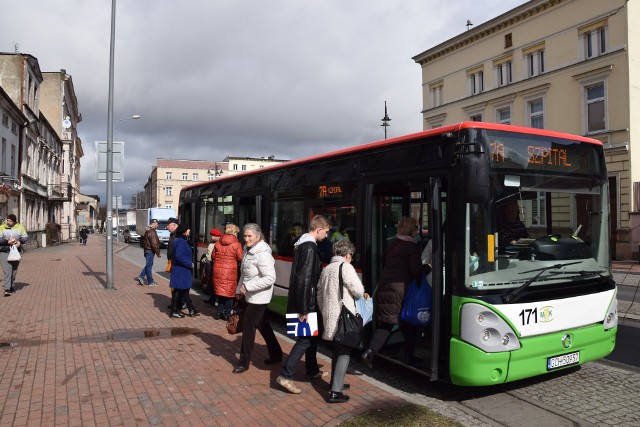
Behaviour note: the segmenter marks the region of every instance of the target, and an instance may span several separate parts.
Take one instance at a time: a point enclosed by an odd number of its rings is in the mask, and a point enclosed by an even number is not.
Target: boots
[[[362,354],[361,358],[363,362],[367,365],[369,369],[373,369],[372,362],[375,354],[374,354],[373,350],[369,349],[368,349]]]
[[[178,307],[178,293],[175,289],[172,293],[172,298],[170,308],[171,311],[169,316],[173,318],[182,318],[186,316],[182,313],[181,313]]]

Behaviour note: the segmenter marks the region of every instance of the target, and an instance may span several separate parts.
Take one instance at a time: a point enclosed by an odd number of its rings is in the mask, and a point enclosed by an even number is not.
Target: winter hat
[[[176,236],[182,236],[188,229],[188,227],[184,224],[179,224],[177,229],[176,230]]]
[[[7,219],[13,221],[11,222],[17,223],[17,219],[16,215],[12,214],[8,214],[7,217]]]

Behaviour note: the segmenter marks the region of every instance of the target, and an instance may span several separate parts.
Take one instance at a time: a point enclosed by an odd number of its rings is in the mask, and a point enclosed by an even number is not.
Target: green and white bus
[[[602,358],[614,350],[617,327],[616,286],[611,273],[608,181],[602,144],[594,139],[537,129],[478,122],[466,122],[400,137],[366,144],[228,176],[183,188],[180,194],[180,219],[189,225],[200,251],[204,250],[209,229],[231,222],[240,226],[251,221],[261,225],[276,260],[277,279],[271,309],[284,314],[292,254],[291,243],[316,213],[329,217],[336,228],[328,234],[354,241],[357,251],[354,263],[369,293],[373,294],[382,269],[381,258],[401,216],[414,216],[419,222],[418,244],[424,248],[430,240],[433,251],[431,280],[432,294],[431,325],[420,330],[416,353],[423,361],[412,368],[436,380],[474,386],[498,384],[535,376]],[[500,213],[505,204],[517,205],[527,237],[505,242]],[[402,364],[402,332],[397,330],[379,354],[383,357]],[[318,246],[327,263],[330,257],[330,239]]]

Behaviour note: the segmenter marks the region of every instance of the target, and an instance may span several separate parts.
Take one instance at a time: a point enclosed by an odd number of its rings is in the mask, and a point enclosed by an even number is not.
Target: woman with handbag
[[[363,362],[371,369],[373,358],[384,345],[389,337],[394,326],[400,325],[405,340],[404,353],[404,362],[410,365],[418,365],[422,360],[414,356],[417,330],[415,326],[400,321],[400,316],[407,288],[414,279],[420,277],[423,271],[420,250],[415,239],[417,232],[417,223],[415,219],[410,217],[402,217],[398,223],[397,234],[389,243],[384,258],[384,267],[375,294],[375,312],[377,327],[370,342],[369,347],[362,355]]]
[[[13,214],[8,214],[6,220],[0,227],[0,265],[4,272],[4,297],[10,296],[15,292],[14,285],[18,267],[20,263],[21,256],[19,253],[18,248],[27,241],[28,236],[26,230],[21,224],[17,222],[17,217]]]
[[[263,239],[262,229],[256,224],[250,223],[244,226],[243,236],[245,243],[244,254],[241,265],[241,274],[236,293],[244,296],[246,303],[242,320],[242,341],[239,360],[232,373],[243,373],[248,369],[251,361],[256,329],[261,333],[267,346],[269,358],[265,360],[266,364],[279,363],[282,359],[282,350],[276,338],[268,319],[264,316],[266,309],[272,298],[276,275],[275,268],[275,263],[270,246]]]
[[[355,245],[348,240],[344,239],[333,243],[333,256],[330,263],[322,271],[317,287],[318,294],[317,298],[323,321],[324,330],[323,339],[330,341],[333,348],[330,390],[327,400],[330,403],[343,403],[349,401],[349,396],[343,394],[343,390],[348,389],[350,385],[343,383],[350,360],[350,355],[352,348],[334,340],[339,324],[343,305],[352,315],[356,315],[355,299],[362,297],[364,293],[364,288],[354,268],[351,264],[355,251]],[[342,299],[339,297],[342,290]]]

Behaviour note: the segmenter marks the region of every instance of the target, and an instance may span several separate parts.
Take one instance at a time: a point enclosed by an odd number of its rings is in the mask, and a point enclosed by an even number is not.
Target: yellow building
[[[548,129],[592,137],[603,142],[607,159],[611,197],[612,250],[615,259],[637,258],[640,239],[640,150],[633,150],[632,138],[636,123],[640,125],[640,103],[634,101],[640,95],[640,30],[632,24],[640,21],[640,3],[621,0],[532,0],[421,53],[413,58],[422,68],[423,111],[424,129],[470,120],[494,122]],[[531,212],[525,214],[527,226],[531,226]]]

